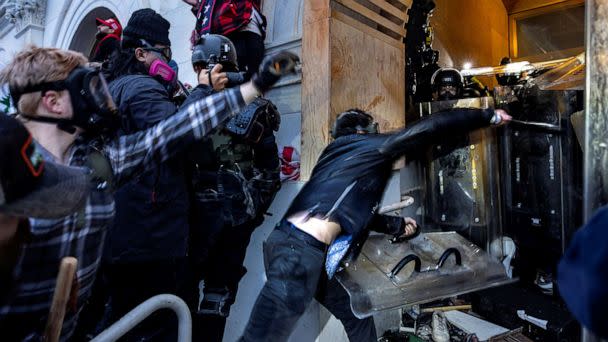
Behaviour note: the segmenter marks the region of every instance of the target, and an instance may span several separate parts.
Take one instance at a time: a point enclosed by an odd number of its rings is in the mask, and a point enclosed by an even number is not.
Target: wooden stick
[[[473,309],[471,305],[457,305],[455,306],[449,306],[435,307],[425,308],[420,311],[424,313],[425,313],[437,311],[442,311],[463,310],[469,310]]]
[[[67,303],[69,299],[73,281],[77,268],[77,259],[73,257],[64,257],[61,261],[55,289],[44,335],[44,340],[47,342],[57,342],[59,339],[65,315]]]
[[[409,206],[413,204],[414,202],[414,198],[409,196],[405,196],[403,200],[399,202],[381,207],[378,211],[378,214],[386,214],[391,212],[400,210]]]

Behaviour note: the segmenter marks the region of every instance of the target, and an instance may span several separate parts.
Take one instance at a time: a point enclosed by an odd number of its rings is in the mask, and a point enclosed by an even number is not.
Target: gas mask
[[[73,110],[73,117],[69,119],[63,119],[32,115],[28,113],[18,113],[28,120],[50,123],[56,123],[59,128],[71,134],[76,133],[76,127],[82,128],[89,134],[106,134],[115,132],[120,123],[118,111],[109,91],[107,83],[100,70],[83,67],[76,67],[65,80],[46,82],[17,89],[11,89],[11,93],[16,104],[22,94],[41,91],[43,96],[48,91],[52,90],[57,91],[68,90]]]
[[[455,99],[459,98],[460,93],[458,88],[454,86],[450,85],[445,85],[447,86],[440,86],[437,91],[437,96],[438,100],[448,100]]]
[[[149,69],[149,75],[156,78],[164,84],[171,85],[175,83],[176,77],[176,73],[174,69],[167,63],[160,59],[156,59],[151,65]]]
[[[364,127],[359,125],[355,127],[358,132],[363,132],[366,134],[378,134],[379,132],[379,125],[377,122],[373,121],[371,121],[368,126]]]
[[[351,134],[357,133],[358,134],[379,134],[379,126],[378,122],[374,121],[372,117],[365,113],[358,110],[351,110],[340,114],[336,119],[330,132],[331,137],[335,139],[339,138],[338,131],[339,122],[343,119],[348,116],[357,115],[364,115],[368,116],[368,124],[365,126],[361,125],[357,125],[353,127],[350,125],[348,125],[356,131]]]
[[[169,96],[173,98],[180,90],[183,90],[177,77],[178,76],[174,76],[172,81],[169,82],[171,83],[164,83],[167,82],[163,80],[163,84],[167,91],[169,95]],[[178,65],[177,64],[174,60],[170,60],[167,64],[175,74],[176,75],[178,75],[179,73]]]
[[[464,84],[464,79],[458,70],[451,68],[440,68],[431,76],[431,83],[436,95],[437,100],[451,100],[460,98]]]
[[[162,57],[153,61],[148,70],[148,74],[158,80],[162,83],[166,85],[171,85],[175,83],[177,79],[177,72],[164,60],[171,61],[172,57],[171,47],[165,47],[161,48],[155,47],[144,39],[140,39],[140,43],[142,44],[144,50],[153,52]]]

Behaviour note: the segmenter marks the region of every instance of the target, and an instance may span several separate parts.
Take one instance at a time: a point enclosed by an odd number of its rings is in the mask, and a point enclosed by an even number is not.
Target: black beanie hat
[[[131,16],[126,27],[123,32],[123,35],[135,38],[143,38],[151,44],[160,44],[170,46],[169,33],[170,23],[158,13],[153,10],[148,8],[144,8],[134,12]]]

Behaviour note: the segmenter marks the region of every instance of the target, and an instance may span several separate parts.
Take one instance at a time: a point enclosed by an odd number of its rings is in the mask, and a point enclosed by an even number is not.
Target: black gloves
[[[255,87],[261,92],[265,92],[271,88],[281,77],[290,73],[294,73],[296,65],[298,64],[300,60],[298,56],[288,51],[282,51],[265,57],[261,64],[258,72],[252,76],[252,81]]]

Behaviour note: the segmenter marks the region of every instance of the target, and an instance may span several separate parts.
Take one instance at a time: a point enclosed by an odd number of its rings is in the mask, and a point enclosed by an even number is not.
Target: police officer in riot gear
[[[525,76],[520,72],[506,72],[496,74],[496,80],[500,86],[515,86],[522,83],[522,80],[525,80]],[[503,57],[500,62],[500,66],[505,66],[513,62],[510,57]]]
[[[440,68],[432,75],[431,82],[435,100],[451,100],[461,98],[464,85],[464,81],[462,76],[458,70],[451,68]]]
[[[221,341],[230,307],[235,298],[239,281],[246,272],[243,263],[252,232],[263,222],[266,211],[280,187],[278,150],[273,132],[279,130],[280,116],[273,104],[262,98],[258,98],[255,103],[189,153],[194,164],[193,177],[194,198],[191,219],[191,240],[190,253],[192,280],[189,289],[193,292],[189,300],[193,314],[193,340]],[[192,91],[210,93],[238,84],[243,77],[239,73],[234,45],[226,37],[218,35],[205,35],[193,49],[192,61],[195,72],[208,72],[209,84],[199,86]],[[228,81],[221,84],[214,84],[215,64],[219,64]],[[199,287],[202,283],[202,299],[199,304]]]

